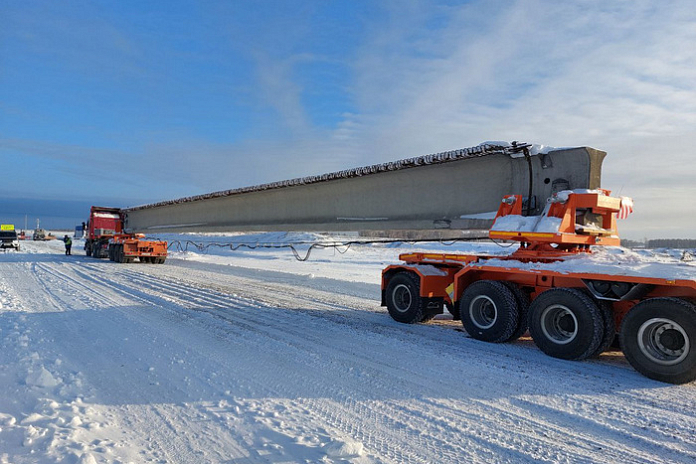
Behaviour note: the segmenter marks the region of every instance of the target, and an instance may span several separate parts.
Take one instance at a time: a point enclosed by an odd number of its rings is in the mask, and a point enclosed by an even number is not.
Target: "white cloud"
[[[627,233],[637,237],[652,218],[660,217],[660,226],[650,229],[663,234],[693,236],[696,223],[694,207],[685,205],[684,198],[694,198],[691,183],[695,173],[693,149],[696,143],[696,66],[696,11],[686,2],[636,2],[580,2],[526,1],[513,3],[497,3],[494,9],[485,1],[451,9],[451,18],[442,29],[432,30],[427,40],[410,31],[422,31],[430,18],[405,18],[385,30],[378,30],[364,48],[364,55],[356,64],[356,92],[361,111],[349,118],[349,126],[359,128],[350,132],[368,155],[359,157],[362,163],[420,154],[469,145],[488,139],[518,139],[558,146],[587,145],[610,152],[605,165],[605,187],[624,187],[623,193],[638,198],[635,222],[623,225]],[[672,179],[668,189],[656,179]]]

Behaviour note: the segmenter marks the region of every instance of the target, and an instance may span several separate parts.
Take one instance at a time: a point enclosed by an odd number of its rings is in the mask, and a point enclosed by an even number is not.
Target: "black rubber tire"
[[[114,250],[116,245],[110,244],[108,248],[108,257],[110,261],[114,261],[115,259]]]
[[[423,321],[426,316],[424,301],[420,296],[420,280],[418,276],[410,272],[403,271],[394,275],[390,280],[387,286],[385,296],[386,304],[389,314],[394,320],[402,323],[411,324]]]
[[[636,304],[623,319],[620,332],[620,341],[625,357],[638,372],[652,379],[673,384],[683,384],[696,380],[696,305],[679,298],[651,298]]]
[[[99,259],[100,257],[100,248],[98,241],[96,245],[93,243],[92,250],[92,257]]]
[[[604,332],[604,321],[599,308],[593,299],[581,290],[570,288],[553,288],[544,292],[533,301],[529,309],[529,331],[536,345],[546,354],[556,358],[572,360],[583,360],[593,355],[601,344]]]
[[[459,305],[457,304],[444,303],[448,311],[452,316],[454,321],[458,320],[462,320],[461,319],[459,308]]]
[[[612,305],[607,301],[599,301],[597,302],[603,322],[603,332],[602,339],[598,348],[590,357],[597,357],[611,347],[616,338],[616,328]]]
[[[514,295],[506,285],[497,281],[482,280],[473,283],[464,290],[459,304],[461,321],[468,334],[475,339],[493,343],[499,343],[508,341],[518,326],[519,312]]]
[[[116,261],[119,263],[125,263],[125,257],[123,251],[123,245],[117,245],[116,248]]]
[[[514,341],[518,339],[528,331],[528,314],[530,303],[530,299],[529,295],[513,282],[501,282],[504,284],[510,289],[514,296],[517,304],[518,312],[518,323],[516,329],[507,341]]]

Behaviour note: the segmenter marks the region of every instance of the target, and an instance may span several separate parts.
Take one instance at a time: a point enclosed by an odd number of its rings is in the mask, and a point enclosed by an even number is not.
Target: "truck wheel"
[[[694,346],[696,342],[696,306],[690,302],[675,298],[651,298],[635,305],[625,317],[621,325],[620,340],[625,357],[636,370],[649,378],[668,383],[681,384],[696,380],[696,350]]]
[[[116,248],[115,252],[116,260],[118,263],[123,263],[125,262],[125,258],[123,250],[123,245],[117,245]]]
[[[528,314],[530,303],[530,299],[527,293],[526,293],[517,285],[511,282],[503,282],[511,291],[514,295],[518,310],[518,323],[516,329],[507,341],[514,341],[520,338],[528,329]]]
[[[157,262],[159,264],[164,264],[166,259],[165,257],[161,257],[163,258],[159,258]]]
[[[454,321],[459,320],[461,320],[460,312],[458,304],[444,303],[443,303],[452,316]]]
[[[539,295],[529,307],[529,331],[536,345],[545,353],[550,356],[563,359],[576,360],[586,359],[594,354],[601,344],[604,332],[604,322],[599,307],[589,296],[580,290],[569,288],[552,288]]]
[[[607,350],[613,343],[616,337],[616,327],[611,303],[604,301],[599,301],[598,306],[603,322],[603,336],[599,346],[595,352],[589,357],[597,357]]]
[[[517,328],[519,319],[519,311],[513,292],[502,282],[484,280],[475,282],[468,286],[462,295],[459,306],[462,323],[465,329],[470,336],[476,339],[488,342],[499,343],[509,340]]]
[[[389,313],[392,318],[399,322],[410,324],[421,322],[426,314],[423,300],[420,296],[420,279],[414,274],[410,272],[399,272],[392,277],[386,289],[386,305]]]

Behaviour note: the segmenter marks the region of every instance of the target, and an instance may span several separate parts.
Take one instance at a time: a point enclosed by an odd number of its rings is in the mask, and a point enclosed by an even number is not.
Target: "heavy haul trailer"
[[[165,262],[167,254],[167,241],[144,240],[144,234],[131,234],[123,232],[123,214],[122,209],[93,206],[90,212],[84,248],[87,255],[97,258],[108,258],[113,261],[122,262],[133,262],[137,257],[140,262],[156,263],[160,264]]]
[[[506,256],[412,253],[399,256],[403,263],[387,267],[382,273],[382,302],[395,320],[405,323],[425,322],[448,308],[472,338],[488,342],[498,343],[516,340],[528,330],[536,345],[547,355],[568,360],[580,360],[597,356],[611,346],[618,332],[621,348],[630,364],[639,372],[653,379],[678,384],[694,381],[696,377],[696,282],[692,279],[631,275],[618,268],[609,273],[594,272],[592,266],[575,266],[592,253],[591,245],[619,246],[615,217],[629,200],[611,197],[606,190],[559,192],[550,198],[541,216],[523,216],[522,196],[513,195],[503,198],[489,235],[493,239],[520,241],[520,248]]]
[[[108,256],[111,261],[115,261],[121,263],[128,263],[133,262],[137,258],[140,262],[147,263],[161,264],[165,262],[167,255],[167,241],[160,241],[144,240],[144,234],[117,234],[109,241],[108,250]]]

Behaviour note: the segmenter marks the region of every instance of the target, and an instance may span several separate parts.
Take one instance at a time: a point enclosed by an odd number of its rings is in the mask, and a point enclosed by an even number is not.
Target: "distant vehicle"
[[[47,239],[47,234],[45,230],[43,229],[38,228],[34,230],[33,235],[33,240],[36,241],[42,241]]]
[[[87,226],[84,248],[87,256],[91,256],[95,258],[106,258],[121,263],[131,263],[137,258],[142,263],[163,264],[167,256],[167,242],[156,240],[144,240],[144,234],[131,234],[124,231],[122,211],[118,208],[112,208],[93,206],[90,211],[90,217]]]
[[[14,229],[14,225],[2,224],[0,227],[0,248],[4,250],[5,249],[12,248],[19,252],[20,246],[18,236],[16,230]]]

